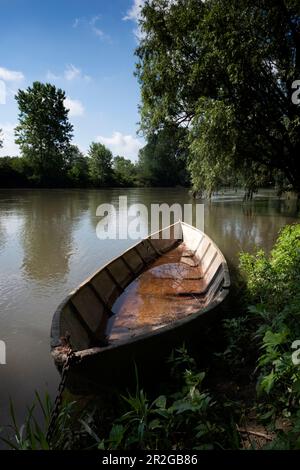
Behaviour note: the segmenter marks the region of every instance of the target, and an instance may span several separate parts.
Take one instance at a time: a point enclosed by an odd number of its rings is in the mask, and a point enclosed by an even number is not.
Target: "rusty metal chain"
[[[63,394],[65,387],[68,373],[71,366],[73,364],[80,361],[80,359],[74,352],[70,344],[68,347],[67,357],[62,369],[61,380],[58,389],[58,391],[51,414],[46,436],[46,439],[50,447],[51,440],[55,431],[56,427],[57,418],[58,418],[63,397]]]

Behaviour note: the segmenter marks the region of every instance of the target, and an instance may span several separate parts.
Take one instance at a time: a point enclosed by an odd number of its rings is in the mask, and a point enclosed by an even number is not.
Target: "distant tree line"
[[[121,156],[113,157],[112,152],[102,144],[98,142],[92,142],[86,156],[82,153],[76,145],[72,144],[73,127],[68,118],[68,110],[65,106],[65,92],[48,83],[35,82],[25,90],[20,90],[16,96],[19,108],[19,123],[15,130],[16,142],[20,148],[21,155],[17,157],[0,157],[0,187],[87,187],[102,188],[114,186],[120,187],[143,186],[166,186],[189,185],[189,175],[187,169],[187,154],[182,144],[183,135],[185,131],[174,125],[150,136],[146,145],[140,152],[138,161],[134,162]],[[0,136],[0,147],[4,143]]]

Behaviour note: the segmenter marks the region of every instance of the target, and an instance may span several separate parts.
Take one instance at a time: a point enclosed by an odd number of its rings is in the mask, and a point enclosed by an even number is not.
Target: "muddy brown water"
[[[26,405],[32,403],[35,388],[43,394],[47,389],[53,397],[60,379],[49,354],[49,334],[53,312],[64,297],[75,287],[102,265],[134,244],[137,240],[99,240],[96,235],[96,228],[100,218],[96,216],[96,208],[103,203],[110,203],[118,207],[119,195],[127,195],[129,204],[143,203],[149,208],[152,203],[166,203],[195,204],[203,201],[193,201],[188,191],[181,189],[150,189],[110,190],[0,190],[0,339],[6,343],[7,365],[0,365],[0,426],[9,421],[8,397],[13,398],[18,418],[22,422]],[[242,192],[229,191],[216,195],[210,203],[205,203],[205,231],[215,241],[231,265],[236,266],[239,252],[243,250],[252,251],[259,247],[270,250],[279,229],[288,223],[299,221],[295,201],[278,199],[273,191],[265,190],[260,192],[253,202],[242,204]],[[162,290],[161,278],[162,273],[159,264],[153,268],[143,286],[132,284],[128,303],[136,301],[136,293],[147,290],[149,283]],[[149,220],[143,219],[142,223],[145,234],[149,229]],[[126,325],[124,315],[120,311],[119,326]],[[157,311],[158,318],[165,309],[163,302]],[[150,305],[146,303],[139,311],[147,311]],[[176,269],[173,265],[169,273],[172,277]],[[174,288],[178,288],[175,280]]]

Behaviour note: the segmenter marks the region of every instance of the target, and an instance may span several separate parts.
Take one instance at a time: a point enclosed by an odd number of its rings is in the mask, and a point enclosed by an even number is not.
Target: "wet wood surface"
[[[181,243],[180,245],[160,257],[145,271],[132,282],[114,304],[112,310],[114,314],[110,327],[110,340],[123,339],[154,330],[200,310],[206,303],[205,295],[200,294],[206,288],[201,265],[199,260],[185,244]]]

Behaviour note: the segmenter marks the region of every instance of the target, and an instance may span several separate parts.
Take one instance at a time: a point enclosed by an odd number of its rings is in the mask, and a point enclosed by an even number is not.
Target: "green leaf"
[[[167,401],[165,396],[163,395],[160,396],[152,403],[155,404],[157,408],[165,409],[166,407],[166,401]]]
[[[120,444],[123,438],[125,433],[125,429],[123,425],[121,424],[114,424],[110,432],[109,439],[110,442],[112,443],[114,448],[117,448]]]
[[[162,424],[159,419],[156,419],[152,420],[149,424],[149,429],[152,430],[160,428],[162,428],[163,425]]]
[[[269,374],[264,377],[263,378],[260,383],[259,388],[269,394],[275,383],[276,379],[276,377],[274,371],[272,370]]]

